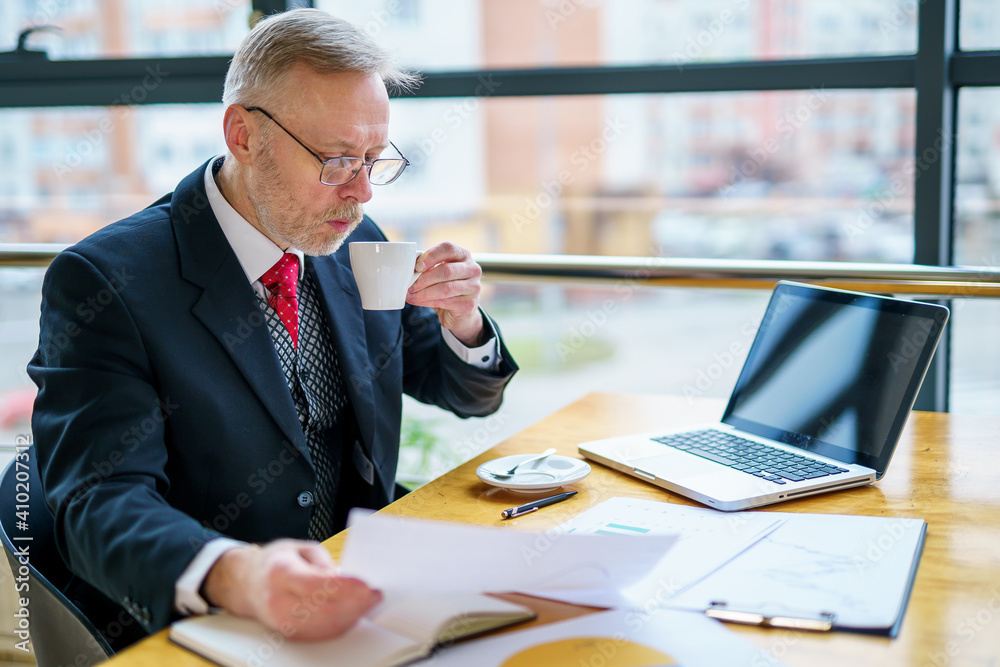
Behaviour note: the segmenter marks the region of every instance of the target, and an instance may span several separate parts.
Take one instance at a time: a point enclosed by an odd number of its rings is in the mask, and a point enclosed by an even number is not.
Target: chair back
[[[0,539],[12,571],[18,598],[25,598],[28,603],[26,607],[17,606],[18,635],[19,641],[29,640],[39,667],[54,667],[64,665],[87,667],[101,663],[114,655],[114,651],[96,628],[61,591],[72,577],[57,550],[54,534],[54,521],[44,500],[33,446],[19,452],[0,476]]]

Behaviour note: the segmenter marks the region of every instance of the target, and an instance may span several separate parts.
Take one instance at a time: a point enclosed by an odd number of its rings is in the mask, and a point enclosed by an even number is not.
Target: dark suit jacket
[[[39,388],[32,425],[48,506],[53,510],[60,553],[78,580],[73,595],[103,630],[123,606],[147,632],[162,628],[173,618],[174,583],[204,543],[220,534],[259,543],[282,537],[306,538],[311,509],[300,504],[300,494],[314,490],[315,478],[306,441],[256,296],[211,210],[203,185],[204,165],[181,182],[176,191],[133,216],[109,226],[57,256],[44,279],[39,348],[27,370]],[[433,310],[408,306],[401,311],[363,311],[345,246],[332,256],[306,259],[305,265],[319,288],[354,414],[356,445],[345,447],[341,499],[349,493],[349,504],[377,508],[391,502],[398,457],[402,392],[465,417],[488,415],[499,407],[504,386],[517,369],[501,342],[502,365],[496,375],[465,364],[445,345]],[[384,240],[382,233],[367,217],[349,240]]]

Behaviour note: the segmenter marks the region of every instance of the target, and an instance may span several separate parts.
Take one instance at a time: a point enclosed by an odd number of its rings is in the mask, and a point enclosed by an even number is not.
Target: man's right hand
[[[288,638],[315,640],[337,637],[345,632],[382,599],[381,593],[371,589],[363,582],[355,578],[339,576],[337,568],[328,551],[318,543],[285,539],[262,546],[236,547],[223,554],[208,573],[203,585],[203,593],[209,603],[237,616],[254,618]]]

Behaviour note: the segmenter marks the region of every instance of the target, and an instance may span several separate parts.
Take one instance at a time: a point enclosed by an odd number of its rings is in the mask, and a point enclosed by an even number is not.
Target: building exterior
[[[912,254],[914,99],[913,91],[824,91],[774,93],[495,98],[496,82],[484,81],[479,98],[394,101],[393,136],[414,165],[399,182],[377,196],[368,209],[394,235],[428,244],[447,235],[480,251],[909,261]],[[366,3],[317,0],[316,5],[354,22],[395,52],[403,63],[424,71],[611,64],[672,63],[681,68],[697,62],[912,52],[916,47],[915,4],[858,0],[607,0],[489,0],[455,3],[444,0],[382,0]],[[139,208],[169,190],[180,177],[223,148],[218,104],[0,111],[0,228],[5,240],[70,242]],[[10,44],[24,25],[56,24],[64,31],[32,37],[55,58],[229,53],[247,31],[248,0],[24,0],[0,5],[0,20]],[[958,212],[979,247],[996,215],[1000,190],[1000,110],[991,91],[977,90],[962,96]],[[1000,17],[988,0],[964,0],[962,43],[991,47]]]

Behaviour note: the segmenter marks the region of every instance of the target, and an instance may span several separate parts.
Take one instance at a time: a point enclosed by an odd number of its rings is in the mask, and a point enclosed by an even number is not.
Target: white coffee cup
[[[398,310],[404,308],[408,289],[421,273],[413,271],[419,254],[416,243],[402,242],[350,242],[349,248],[352,270],[360,292],[363,310]]]

